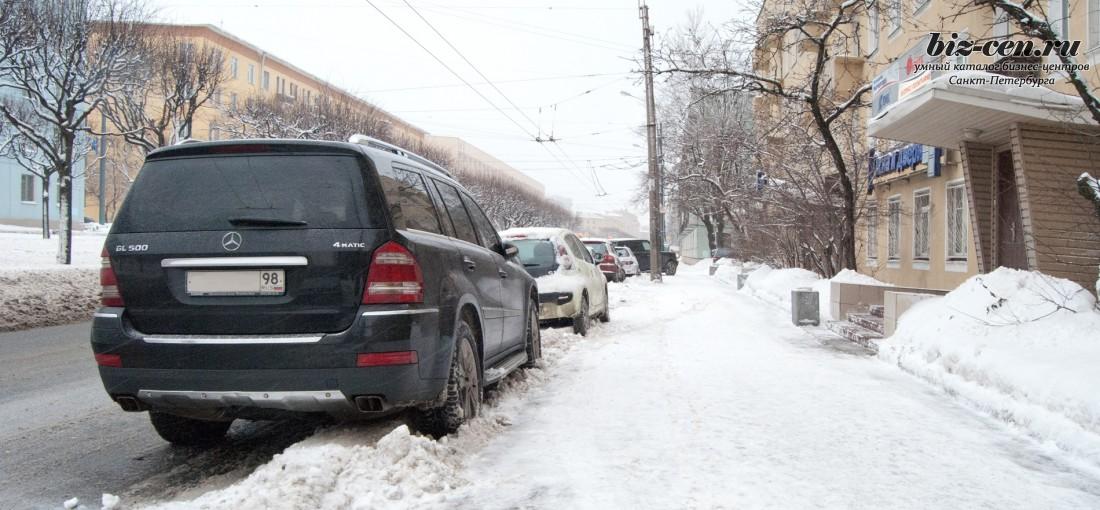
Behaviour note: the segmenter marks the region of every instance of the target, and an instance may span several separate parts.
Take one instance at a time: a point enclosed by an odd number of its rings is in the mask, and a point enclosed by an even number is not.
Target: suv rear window
[[[555,246],[551,241],[543,239],[514,239],[509,242],[517,247],[519,259],[523,264],[528,273],[535,277],[546,275],[556,270],[558,266]]]
[[[584,242],[585,246],[595,254],[598,258],[602,258],[607,252],[607,248],[605,243],[597,241],[592,241],[588,242]]]
[[[382,219],[376,198],[369,205],[363,189],[363,174],[358,160],[352,156],[330,155],[233,155],[150,160],[143,167],[115,221],[115,232],[161,232],[219,230],[254,227],[231,224],[230,219],[247,218],[260,221],[273,220],[272,226],[283,225],[314,229],[372,228],[381,226]]]

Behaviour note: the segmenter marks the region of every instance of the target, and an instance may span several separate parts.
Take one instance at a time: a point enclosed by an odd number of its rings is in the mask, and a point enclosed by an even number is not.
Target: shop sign
[[[889,107],[901,99],[913,93],[933,78],[933,71],[927,70],[918,71],[918,66],[936,63],[942,58],[927,55],[927,48],[930,35],[926,35],[919,41],[896,59],[885,67],[885,69],[872,80],[872,113],[871,118],[877,118]]]
[[[940,157],[943,149],[919,144],[910,144],[883,154],[878,154],[872,149],[870,153],[870,165],[868,173],[868,192],[873,191],[874,179],[893,173],[898,173],[915,167],[919,164],[926,164],[926,177],[937,177],[941,175]]]

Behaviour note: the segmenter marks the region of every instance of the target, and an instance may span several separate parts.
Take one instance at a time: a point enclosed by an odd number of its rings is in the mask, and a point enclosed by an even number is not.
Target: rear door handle
[[[476,263],[468,257],[463,257],[463,262],[467,270],[470,271],[476,270]]]
[[[505,270],[501,269],[498,268],[498,275],[502,278],[506,278],[508,277],[508,273]]]

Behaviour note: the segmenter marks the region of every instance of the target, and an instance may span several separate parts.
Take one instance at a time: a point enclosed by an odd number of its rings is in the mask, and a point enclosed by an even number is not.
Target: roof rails
[[[347,140],[351,143],[363,145],[395,154],[409,159],[438,171],[450,178],[454,179],[453,175],[447,170],[440,165],[430,160],[403,148],[363,134],[354,134]]]

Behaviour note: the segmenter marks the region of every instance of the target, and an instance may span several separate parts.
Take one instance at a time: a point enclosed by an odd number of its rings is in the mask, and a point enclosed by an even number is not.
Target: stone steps
[[[826,325],[827,329],[840,336],[852,342],[862,346],[876,353],[878,350],[877,342],[883,338],[883,334],[879,331],[873,330],[851,321],[829,321]]]
[[[872,314],[873,313],[851,313],[847,314],[847,320],[852,323],[881,335],[884,335],[885,327],[885,319]]]
[[[871,305],[869,308],[870,314],[876,317],[880,318],[884,318],[885,309],[885,305]]]

